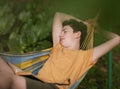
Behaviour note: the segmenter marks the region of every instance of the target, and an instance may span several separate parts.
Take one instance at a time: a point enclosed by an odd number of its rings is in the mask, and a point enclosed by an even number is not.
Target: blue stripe
[[[6,61],[8,61],[14,64],[19,64],[26,61],[33,59],[38,58],[42,56],[46,55],[50,53],[50,51],[46,51],[48,52],[39,52],[31,54],[23,55],[22,54],[20,55],[7,54],[3,53],[4,54],[0,53],[0,57],[4,59]]]
[[[36,67],[44,64],[45,63],[47,59],[43,60],[32,65],[22,70],[27,71],[31,70]]]

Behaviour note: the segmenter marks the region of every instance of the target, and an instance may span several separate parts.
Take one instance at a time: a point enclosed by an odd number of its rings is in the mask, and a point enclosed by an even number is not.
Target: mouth
[[[60,38],[60,41],[64,40],[64,38]]]

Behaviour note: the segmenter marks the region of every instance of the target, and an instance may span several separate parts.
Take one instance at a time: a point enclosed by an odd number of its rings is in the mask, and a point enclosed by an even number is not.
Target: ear
[[[77,39],[81,37],[81,32],[79,31],[77,32],[75,32],[75,38],[77,38]]]

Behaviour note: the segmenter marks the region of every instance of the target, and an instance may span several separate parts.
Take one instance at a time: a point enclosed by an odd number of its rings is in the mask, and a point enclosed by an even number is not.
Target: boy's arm
[[[59,37],[61,33],[62,29],[62,24],[65,20],[74,19],[78,21],[80,21],[80,20],[70,15],[58,12],[57,12],[54,17],[53,24],[52,32],[53,38],[53,45],[54,47],[56,43],[57,44],[59,41],[60,40]]]
[[[99,34],[101,34],[109,39],[110,39],[110,40],[94,48],[93,59],[93,61],[96,61],[97,60],[102,56],[108,52],[113,48],[120,44],[120,36],[114,33],[106,31],[100,31]]]

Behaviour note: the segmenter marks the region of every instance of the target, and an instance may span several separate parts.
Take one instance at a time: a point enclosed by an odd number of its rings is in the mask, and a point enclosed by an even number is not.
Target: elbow
[[[60,14],[59,12],[56,12],[54,16],[54,18],[58,18]]]
[[[120,44],[120,36],[117,37],[118,41],[118,44]]]
[[[119,37],[119,45],[120,43],[120,35]]]
[[[56,12],[55,15],[58,15],[59,13],[60,12]]]
[[[115,37],[115,40],[116,38],[115,42],[118,46],[120,43],[120,36]]]
[[[62,14],[63,13],[57,12],[56,11],[54,18],[60,20],[61,21],[63,17]]]
[[[61,13],[60,12],[56,12],[55,15],[55,16],[59,16]]]

